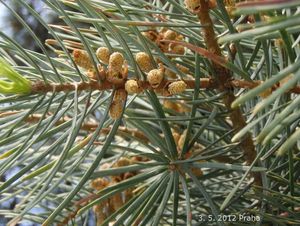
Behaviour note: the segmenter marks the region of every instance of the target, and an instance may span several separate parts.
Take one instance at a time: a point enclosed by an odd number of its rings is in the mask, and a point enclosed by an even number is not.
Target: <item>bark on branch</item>
[[[246,122],[242,112],[240,108],[231,109],[231,105],[235,98],[233,90],[225,86],[232,80],[232,75],[230,71],[221,65],[214,62],[212,62],[215,72],[217,85],[217,89],[221,92],[226,92],[223,98],[223,101],[226,107],[230,111],[229,115],[233,125],[233,128],[238,131],[246,126]],[[208,51],[218,56],[222,56],[222,53],[216,39],[212,21],[209,14],[209,6],[208,1],[204,0],[200,0],[200,7],[198,13],[198,17],[202,26],[203,24],[202,31],[203,37]],[[241,145],[241,149],[243,150],[245,159],[247,164],[249,165],[253,162],[256,157],[256,151],[250,132],[244,136],[243,142],[242,140]],[[259,186],[261,183],[261,179],[259,174],[254,174],[255,182]]]

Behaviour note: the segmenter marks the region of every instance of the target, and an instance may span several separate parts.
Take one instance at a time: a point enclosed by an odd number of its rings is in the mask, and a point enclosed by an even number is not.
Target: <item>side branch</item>
[[[121,136],[125,134],[128,135],[135,137],[144,142],[149,142],[149,140],[145,134],[140,131],[136,129],[129,128],[122,126],[121,125],[118,129],[117,134]],[[95,131],[97,129],[98,125],[97,123],[90,122],[86,122],[82,124],[80,129],[84,131],[91,132]],[[28,117],[24,119],[24,122],[33,124],[36,123],[41,120],[42,116],[41,114],[33,114]],[[8,112],[0,112],[0,118],[3,118],[7,116],[14,115],[18,113],[20,113],[20,111],[10,111]],[[72,120],[71,118],[67,117],[63,117],[63,118],[59,120],[54,124],[57,126]],[[102,128],[100,131],[101,134],[105,134],[107,135],[111,131],[111,127],[105,127],[107,128]]]
[[[78,91],[89,90],[99,90],[101,91],[106,90],[110,90],[115,88],[118,89],[124,89],[126,80],[121,83],[114,84],[108,81],[104,81],[100,83],[94,79],[89,82],[71,83],[65,83],[61,84],[51,83],[46,84],[46,83],[40,81],[32,84],[32,93],[36,93],[57,92],[65,92],[74,91],[76,87]],[[216,88],[216,85],[213,79],[207,78],[203,78],[205,79],[201,79],[201,88]],[[160,92],[167,89],[168,84],[177,80],[164,80],[160,83],[159,87],[155,88],[155,91]],[[139,87],[143,90],[153,90],[153,88],[148,81],[138,81]],[[187,88],[193,89],[195,86],[195,80],[182,80],[187,84]]]
[[[118,84],[113,84],[107,81],[100,82],[93,80],[89,82],[71,83],[66,83],[60,84],[52,83],[36,82],[32,84],[32,93],[60,92],[67,92],[74,91],[77,85],[77,90],[81,91],[88,90],[98,90],[102,91],[106,90],[110,90],[114,88],[119,89],[124,89],[125,82]],[[251,82],[248,81],[235,79],[236,80],[230,80],[223,84],[223,87],[227,89],[236,88],[240,88],[251,89],[256,87],[261,84],[261,81],[259,80]],[[210,78],[200,78],[200,88],[205,89],[214,89],[218,88],[217,80]],[[153,90],[152,86],[150,85],[148,81],[138,81],[139,86],[144,90]],[[176,80],[164,80],[159,87],[154,90],[159,91],[163,91],[167,85]],[[195,89],[195,80],[183,80],[187,85],[187,89]],[[288,93],[300,94],[300,86],[296,86],[290,89]],[[279,84],[272,87],[271,90],[273,91],[279,88],[281,84]]]
[[[238,131],[246,126],[246,122],[242,112],[240,108],[231,109],[231,105],[235,98],[233,91],[226,86],[232,79],[232,75],[230,71],[221,65],[216,63],[217,62],[212,62],[214,68],[217,85],[218,90],[222,92],[226,92],[226,95],[224,95],[223,101],[226,107],[230,113],[229,115],[233,125],[233,128]],[[218,43],[216,39],[212,21],[209,13],[210,7],[208,1],[204,0],[200,0],[200,6],[197,12],[198,18],[202,26],[202,32],[206,46],[208,51],[218,56],[222,57],[222,53]],[[244,138],[241,143],[241,147],[244,153],[244,157],[248,165],[252,163],[256,157],[256,151],[250,132],[244,136]],[[254,173],[255,182],[257,185],[261,185],[261,180],[260,175]],[[244,83],[248,86],[249,84]]]

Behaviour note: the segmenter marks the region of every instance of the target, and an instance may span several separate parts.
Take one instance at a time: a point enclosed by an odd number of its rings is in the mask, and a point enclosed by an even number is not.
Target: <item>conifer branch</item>
[[[45,83],[41,81],[35,82],[32,83],[31,94],[39,93],[56,92],[67,92],[74,91],[76,86],[78,91],[91,90],[97,90],[102,91],[115,89],[124,89],[126,81],[125,79],[122,83],[114,84],[108,81],[103,81],[100,83],[99,81],[91,80],[90,82],[68,83],[64,83],[60,84],[56,83]],[[222,84],[224,89],[241,88],[247,89],[251,89],[256,87],[262,83],[262,80],[249,81],[238,79],[233,79],[226,82],[227,83]],[[200,78],[200,89],[218,89],[218,84],[217,79],[211,78]],[[156,88],[155,91],[162,92],[167,90],[167,85],[173,82],[178,80],[167,80],[163,80],[159,87]],[[154,88],[150,85],[148,81],[142,81],[138,81],[139,87],[143,90],[154,90]],[[190,79],[188,80],[183,80],[187,85],[187,89],[195,89],[195,80]],[[289,89],[288,93],[300,94],[300,87],[299,85]],[[281,87],[281,84],[276,84],[271,88],[272,92]]]
[[[214,61],[212,62],[215,72],[216,76],[217,88],[220,92],[226,92],[223,98],[223,101],[226,107],[230,111],[229,115],[233,125],[233,128],[238,131],[246,126],[246,122],[242,112],[240,108],[231,109],[231,105],[235,98],[233,91],[225,85],[232,79],[232,74],[228,69]],[[208,51],[222,58],[222,53],[216,38],[214,30],[212,21],[209,14],[210,8],[209,3],[205,0],[200,0],[200,8],[197,9],[197,15],[202,26],[203,24],[202,31],[204,40]],[[250,133],[247,133],[242,141],[240,146],[244,153],[244,158],[249,166],[254,160],[256,156],[256,152],[252,137]],[[256,174],[254,175],[256,184],[261,184],[261,180],[260,175]]]

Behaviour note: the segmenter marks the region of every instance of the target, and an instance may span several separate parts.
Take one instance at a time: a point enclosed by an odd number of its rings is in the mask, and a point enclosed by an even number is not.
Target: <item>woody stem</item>
[[[90,90],[99,90],[101,91],[106,90],[110,90],[114,88],[124,89],[125,82],[118,84],[113,84],[107,81],[104,81],[101,83],[93,80],[89,82],[71,83],[65,83],[61,84],[51,83],[38,82],[32,83],[32,93],[60,92],[67,92],[74,91],[77,86],[77,91]],[[228,82],[222,83],[222,89],[227,91],[233,88],[243,88],[250,89],[254,88],[262,83],[259,80],[251,82],[243,80],[233,79],[235,80],[225,80]],[[200,83],[200,88],[205,89],[216,89],[216,88],[220,90],[220,84],[217,79],[207,78],[201,78]],[[153,89],[150,84],[146,81],[138,81],[139,86],[144,90],[149,89]],[[166,88],[168,84],[176,80],[164,80],[156,90],[160,91]],[[184,80],[187,85],[187,89],[195,89],[195,80]],[[293,93],[300,94],[300,86],[296,86],[289,90],[288,93]],[[271,87],[272,90],[279,88],[279,85],[274,85],[276,86]]]
[[[231,105],[235,99],[235,97],[232,89],[228,88],[225,84],[226,84],[232,79],[232,75],[230,71],[224,67],[216,63],[212,62],[213,67],[215,72],[217,84],[217,88],[220,92],[224,92],[226,93],[223,98],[224,103],[229,112],[229,116],[232,122],[233,128],[238,131],[246,126],[246,122],[242,112],[240,108],[231,109]],[[222,56],[222,53],[216,39],[212,21],[209,14],[209,6],[208,1],[204,0],[200,0],[200,8],[198,13],[198,17],[200,22],[202,26],[202,31],[205,43],[208,51],[218,56]],[[242,141],[240,146],[243,151],[245,160],[249,166],[252,163],[256,157],[256,152],[252,137],[250,133],[247,133],[244,137]],[[254,175],[256,185],[261,185],[261,179],[259,173]]]

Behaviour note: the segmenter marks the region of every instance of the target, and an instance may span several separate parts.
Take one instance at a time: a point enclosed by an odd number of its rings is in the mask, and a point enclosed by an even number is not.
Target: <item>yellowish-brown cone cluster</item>
[[[183,36],[174,31],[169,29],[164,28],[157,32],[156,30],[152,30],[141,33],[155,43],[163,52],[167,53],[171,53],[181,55],[185,55],[185,47],[179,44],[172,43],[162,42],[162,40],[182,41],[184,38]],[[160,69],[154,69],[150,67],[151,63],[148,55],[147,58],[145,53],[143,53],[144,57],[143,58],[143,65],[149,65],[145,71],[143,72],[147,72],[148,74],[147,78],[150,84],[155,90],[163,80],[164,76],[169,78],[176,79],[178,75],[171,70],[165,67],[161,64],[160,60],[156,60],[159,65],[160,63]],[[176,64],[176,67],[185,74],[188,75],[189,73],[189,69],[179,64]],[[171,87],[167,94],[171,95],[174,89]],[[181,84],[181,87],[183,87],[183,82],[173,85],[176,87]],[[145,68],[147,67],[142,67]],[[176,94],[178,93],[173,93]]]
[[[81,67],[87,70],[87,74],[92,80],[97,80],[97,71],[100,76],[100,80],[107,80],[114,84],[119,84],[123,82],[127,79],[128,73],[128,66],[126,61],[121,53],[115,52],[111,54],[108,48],[104,47],[99,47],[96,52],[97,57],[103,64],[108,64],[108,69],[106,70],[101,64],[97,65],[97,69],[95,69],[94,65],[89,55],[85,50],[77,49],[73,50],[73,57],[76,64]]]
[[[173,83],[169,84],[168,88],[168,92],[172,95],[179,94],[185,91],[185,90],[187,86],[185,82],[183,81],[174,81],[176,82],[171,82]]]
[[[155,89],[159,88],[161,84],[164,80],[166,70],[163,65],[164,64],[159,63],[159,68],[153,68],[151,62],[150,56],[146,53],[144,52],[140,52],[136,54],[136,60],[139,66],[143,72],[147,73],[147,79],[150,85],[153,89]],[[166,92],[162,94],[164,95],[172,95],[179,94],[185,91],[185,90],[187,86],[185,82],[183,81],[175,81],[171,83],[166,87],[160,87],[163,88],[167,88]],[[129,94],[140,93],[142,90],[137,81],[133,80],[128,80],[125,84],[125,89]],[[188,69],[182,66],[180,68],[183,70],[188,70]]]
[[[113,100],[110,106],[109,113],[111,118],[115,120],[120,118],[122,113],[123,108],[126,102],[127,94],[127,92],[123,89],[119,89],[117,90],[116,90],[114,95]]]
[[[145,37],[156,43],[156,44],[162,51],[166,53],[170,53],[182,55],[185,53],[185,48],[181,45],[176,44],[172,44],[161,42],[163,40],[174,40],[181,41],[183,40],[183,36],[172,30],[163,28],[159,32],[155,30],[153,30],[147,31],[142,33],[144,37]]]
[[[164,68],[161,63],[160,66],[158,69],[152,69],[147,75],[147,79],[150,85],[151,85],[153,89],[157,89],[160,86],[164,79],[165,75],[165,68]],[[165,91],[164,89],[162,94],[167,96],[170,95],[174,95],[179,94],[185,91],[187,87],[187,84],[183,81],[175,81],[168,84],[167,83],[167,87],[162,87],[167,89]]]
[[[184,55],[185,53],[185,47],[179,44],[172,43],[162,42],[162,40],[180,41],[185,40],[183,36],[174,31],[169,29],[164,28],[159,31],[159,32],[155,30],[150,30],[142,33],[144,37],[146,37],[152,41],[165,53],[171,53],[175,54]],[[173,71],[170,69],[166,67],[164,67],[164,75],[169,78],[175,79],[177,78],[177,74]],[[176,66],[178,70],[185,74],[189,77],[190,73],[189,69],[186,67],[182,65],[177,63]],[[158,59],[155,60],[159,64],[162,62]],[[170,58],[177,58],[174,56],[170,56]],[[147,71],[144,72],[149,72],[150,70],[150,66]],[[150,65],[150,62],[146,65]]]
[[[120,52],[115,52],[110,55],[109,49],[105,47],[99,47],[96,52],[97,57],[103,64],[108,64],[107,71],[101,65],[97,65],[97,69],[101,80],[106,80],[113,84],[120,84],[124,83],[127,79],[128,73],[128,66],[123,56]],[[73,53],[74,60],[77,65],[87,70],[88,72],[88,76],[92,79],[97,80],[97,73],[91,60],[87,52],[84,50],[75,49]],[[125,104],[127,96],[127,92],[123,89],[117,89],[115,93],[113,100],[110,106],[109,112],[111,119],[116,119],[120,118],[124,104]],[[132,90],[132,85],[129,84]]]
[[[182,73],[186,75],[187,79],[194,79],[194,77],[192,76],[190,71],[189,68],[186,67],[182,65],[177,63],[176,66],[178,70],[182,72]],[[169,78],[176,79],[178,78],[177,74],[171,70],[167,68],[165,68],[165,76]]]
[[[166,109],[169,109],[179,113],[187,113],[191,111],[191,108],[187,106],[187,105],[183,103],[185,102],[178,101],[164,100],[163,105]]]
[[[96,216],[97,220],[97,225],[101,225],[106,218],[108,217],[124,205],[128,201],[133,197],[134,193],[134,188],[131,188],[119,193],[118,193],[111,197],[94,206],[93,210]],[[117,175],[106,177],[94,179],[91,183],[91,187],[97,191],[97,192],[103,190],[103,189],[120,182],[134,176],[138,174],[138,172],[128,172]],[[112,165],[108,163],[103,164],[99,169],[116,168],[121,167],[128,166],[140,161],[146,161],[148,160],[141,157],[132,157],[130,158],[122,157],[114,163]]]
[[[139,86],[139,82],[133,79],[127,80],[128,74],[128,66],[126,61],[120,52],[115,52],[111,54],[108,48],[104,47],[99,47],[96,52],[97,58],[103,63],[108,65],[106,70],[101,64],[97,65],[97,69],[95,69],[94,65],[88,54],[85,50],[75,49],[73,53],[74,60],[77,65],[87,70],[88,75],[92,80],[97,80],[97,74],[99,74],[101,80],[106,80],[112,84],[119,85],[124,84],[124,88],[116,90],[113,101],[110,107],[109,113],[112,119],[116,119],[120,118],[125,101],[126,103],[127,94],[137,94],[143,91],[142,87]],[[143,72],[147,73],[147,79],[150,85],[153,89],[157,89],[164,80],[165,72],[166,70],[161,63],[159,69],[153,68],[150,56],[144,52],[140,52],[136,54],[136,61]],[[184,81],[173,81],[175,82],[168,83],[166,87],[159,87],[163,90],[162,95],[175,95],[184,92],[187,86]],[[166,30],[164,33],[164,38],[173,39],[177,37],[177,34],[170,30]],[[186,70],[186,68],[182,66],[177,66],[182,70]]]
[[[159,87],[160,83],[163,81],[164,77],[164,73],[163,69],[159,68],[161,69],[154,69],[150,71],[149,72],[147,75],[147,79],[149,83],[154,89]]]
[[[140,52],[136,54],[135,58],[137,63],[142,71],[147,73],[148,72],[152,69],[153,69],[153,66],[152,65],[150,56],[146,53],[144,52]]]

